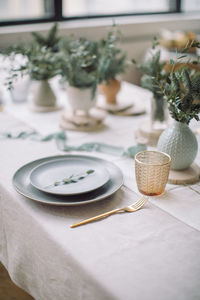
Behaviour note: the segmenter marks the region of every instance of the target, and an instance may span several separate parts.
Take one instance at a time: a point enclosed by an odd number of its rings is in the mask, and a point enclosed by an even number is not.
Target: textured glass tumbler
[[[136,178],[138,189],[142,194],[150,196],[155,196],[160,195],[164,192],[166,184],[168,179],[171,159],[169,155],[162,152],[154,151],[143,151],[136,154],[135,159],[135,170]]]

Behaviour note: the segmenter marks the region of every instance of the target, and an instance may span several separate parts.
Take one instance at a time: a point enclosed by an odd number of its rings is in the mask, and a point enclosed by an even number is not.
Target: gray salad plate
[[[13,177],[13,184],[18,193],[22,194],[22,195],[35,201],[43,203],[52,205],[69,206],[73,206],[86,204],[102,200],[112,195],[122,186],[123,182],[123,176],[121,170],[117,166],[110,162],[99,158],[81,155],[62,155],[60,156],[55,156],[42,158],[28,163],[20,168],[16,171]],[[87,158],[93,162],[100,163],[103,167],[107,169],[110,179],[101,187],[90,192],[78,195],[64,196],[52,194],[40,191],[31,184],[30,179],[30,175],[34,168],[38,167],[41,164],[53,161],[58,161],[65,159],[78,159]]]
[[[57,160],[57,159],[43,163],[38,166],[34,168],[30,175],[30,181],[33,186],[42,191],[49,193],[60,195],[76,195],[81,194],[92,191],[104,185],[109,179],[109,173],[105,167],[100,163],[83,156],[84,157],[65,157],[62,161],[61,159]],[[65,183],[62,181],[65,180]]]

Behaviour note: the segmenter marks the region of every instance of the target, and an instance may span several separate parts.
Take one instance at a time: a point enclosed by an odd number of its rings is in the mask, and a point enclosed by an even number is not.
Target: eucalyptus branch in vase
[[[199,116],[200,110],[200,70],[199,57],[193,61],[188,55],[189,48],[194,46],[200,48],[200,43],[195,42],[191,42],[184,48],[182,52],[177,54],[176,60],[171,59],[170,61],[171,69],[169,74],[166,79],[166,82],[161,82],[155,81],[159,87],[161,92],[164,96],[168,103],[169,111],[175,122],[164,131],[158,140],[157,149],[170,155],[171,157],[171,169],[180,171],[184,170],[187,174],[187,168],[189,168],[195,159],[198,151],[198,143],[196,137],[188,125],[192,119],[200,120]],[[183,57],[187,60],[182,61]]]

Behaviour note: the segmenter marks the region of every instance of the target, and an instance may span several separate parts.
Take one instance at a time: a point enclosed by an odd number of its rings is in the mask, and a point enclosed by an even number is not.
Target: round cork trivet
[[[98,107],[112,113],[116,113],[120,111],[123,111],[133,106],[134,104],[132,100],[126,99],[116,99],[118,100],[114,103],[109,103],[107,102],[105,97],[101,95],[99,95],[98,100],[98,104],[97,102]]]
[[[103,96],[99,96],[97,106],[102,109],[111,114],[125,116],[137,115],[144,114],[146,111],[144,107],[144,106],[139,103],[134,102],[133,100],[127,99],[117,99],[116,103],[108,103],[104,97]]]
[[[191,184],[195,183],[199,181],[200,181],[200,167],[195,163],[193,163],[190,167],[184,170],[177,171],[175,170],[170,170],[169,174],[168,183],[180,185]]]
[[[61,128],[67,130],[88,131],[95,131],[100,129],[104,127],[103,121],[104,121],[106,114],[106,113],[100,110],[96,109],[92,109],[89,113],[90,114],[84,114],[83,112],[79,112],[75,114],[71,111],[65,111],[61,118],[60,125]]]

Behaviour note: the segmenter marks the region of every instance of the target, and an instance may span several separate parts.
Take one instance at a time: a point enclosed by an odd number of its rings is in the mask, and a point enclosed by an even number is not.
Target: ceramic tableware
[[[110,162],[99,158],[80,155],[65,155],[61,156],[57,156],[47,157],[33,161],[23,166],[16,171],[13,177],[13,184],[17,192],[28,198],[38,202],[51,205],[66,206],[74,206],[87,204],[102,200],[110,196],[116,192],[122,186],[123,182],[123,176],[121,170],[117,166]],[[87,157],[92,161],[97,162],[101,164],[108,170],[110,179],[106,184],[99,188],[91,192],[79,195],[65,196],[55,195],[47,193],[40,191],[31,185],[30,180],[30,175],[33,169],[38,166],[42,163],[49,162],[55,160],[59,161],[69,157],[69,156],[74,158]]]
[[[49,161],[41,164],[35,168],[33,170],[30,175],[30,181],[33,186],[42,191],[49,193],[60,195],[73,195],[85,193],[96,189],[104,185],[109,179],[109,174],[106,168],[100,164],[100,163],[87,158],[88,157],[73,157],[69,156],[61,160],[62,159]]]

